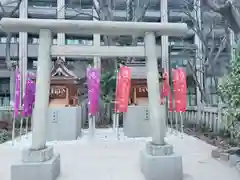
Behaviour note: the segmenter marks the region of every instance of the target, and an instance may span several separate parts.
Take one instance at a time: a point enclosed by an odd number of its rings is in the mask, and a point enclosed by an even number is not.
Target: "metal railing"
[[[189,106],[186,112],[181,114],[185,123],[198,124],[208,128],[215,132],[217,132],[225,128],[226,120],[227,122],[227,117],[223,108],[219,107],[205,107]],[[13,111],[14,111],[13,107],[8,106],[2,107],[0,105],[0,121],[7,121],[12,122],[13,118]],[[107,119],[99,119],[98,123],[101,124],[111,123],[111,121],[113,113],[113,105],[111,104],[105,104],[104,107],[104,113],[102,109],[102,113],[106,116],[103,116]],[[88,119],[88,104],[87,99],[82,99],[79,104],[80,104],[81,110],[81,120],[83,126],[87,121]],[[172,117],[174,121],[176,116],[172,114],[171,117]]]
[[[190,106],[186,109],[188,110],[184,113],[183,114],[184,123],[189,123],[201,125],[205,125],[203,126],[210,129],[214,132],[218,132],[222,129],[226,128],[226,122],[228,117],[227,116],[224,112],[225,112],[223,108],[219,106],[220,107],[204,107]]]

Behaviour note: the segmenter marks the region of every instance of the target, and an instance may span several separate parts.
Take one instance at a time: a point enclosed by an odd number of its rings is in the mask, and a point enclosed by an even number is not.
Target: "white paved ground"
[[[62,170],[61,175],[58,180],[108,180],[144,180],[144,178],[140,171],[139,162],[139,150],[144,147],[145,142],[150,139],[145,138],[131,139],[124,137],[122,133],[121,134],[120,140],[116,140],[116,136],[111,129],[101,129],[96,132],[95,140],[89,140],[88,136],[85,136],[79,140],[66,142],[50,142],[49,145],[53,145],[56,152],[61,153],[61,166]],[[211,158],[210,154],[213,147],[200,140],[194,138],[190,136],[184,135],[184,139],[181,139],[179,135],[168,134],[167,139],[168,142],[173,144],[177,153],[183,155],[184,180],[240,180],[240,175],[235,168],[231,168],[225,163],[223,163]],[[31,140],[31,136],[30,137],[17,142],[13,148],[10,142],[0,145],[0,180],[10,180],[10,166],[11,164],[20,160],[20,149],[29,145]]]

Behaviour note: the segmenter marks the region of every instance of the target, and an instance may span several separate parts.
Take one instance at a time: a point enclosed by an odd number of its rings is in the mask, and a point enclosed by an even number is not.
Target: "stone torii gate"
[[[31,147],[22,151],[22,161],[17,164],[12,165],[11,170],[11,180],[53,180],[57,178],[60,172],[60,155],[53,152],[53,147],[46,147],[46,124],[48,113],[49,94],[51,70],[51,56],[109,56],[114,57],[118,56],[123,57],[130,56],[137,57],[141,56],[146,58],[147,74],[147,81],[149,97],[149,104],[150,120],[152,128],[152,141],[147,143],[145,149],[141,151],[141,169],[147,180],[181,180],[183,176],[182,163],[182,158],[173,153],[173,147],[164,141],[166,126],[165,122],[166,118],[165,112],[165,108],[159,104],[159,82],[156,43],[155,37],[163,35],[168,36],[183,36],[188,30],[187,25],[183,23],[155,23],[133,22],[88,21],[66,20],[28,19],[4,18],[0,21],[1,28],[6,32],[18,32],[39,33],[40,42],[39,42],[35,105],[33,116],[32,143]],[[145,46],[141,47],[118,47],[114,46],[88,47],[70,46],[66,45],[58,46],[52,45],[52,33],[90,34],[115,35],[135,35],[144,37]]]

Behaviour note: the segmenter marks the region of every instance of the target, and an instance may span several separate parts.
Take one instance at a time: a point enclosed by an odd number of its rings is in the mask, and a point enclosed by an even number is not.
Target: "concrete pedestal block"
[[[240,162],[240,156],[239,156],[235,154],[229,156],[229,160],[230,166],[236,166],[238,162],[239,164]]]
[[[44,162],[49,160],[53,157],[54,153],[53,151],[53,147],[49,146],[51,147],[47,147],[41,150],[24,149],[22,152],[22,161],[25,162]]]
[[[165,153],[161,153],[162,155],[156,155],[150,153],[146,148],[140,152],[140,160],[141,170],[146,179],[147,180],[182,180],[183,178],[182,157],[177,155],[173,153],[171,154]],[[162,148],[163,151],[168,152],[170,153],[171,151],[170,145],[164,145]],[[168,149],[169,150],[164,150],[164,149]],[[167,155],[164,155],[162,154],[166,154]]]
[[[18,163],[11,166],[11,180],[56,180],[60,173],[60,155],[58,154],[53,154],[53,148],[51,147],[47,147],[47,148],[42,150],[36,151],[30,149],[28,150],[23,150],[22,157],[22,161]]]
[[[47,131],[47,141],[63,141],[76,140],[81,134],[81,111],[79,107],[49,107],[48,112]]]
[[[151,135],[151,126],[149,118],[148,107],[147,105],[139,105],[137,106],[128,106],[128,110],[125,114],[124,112],[123,121],[123,131],[125,136],[130,137],[150,137]]]

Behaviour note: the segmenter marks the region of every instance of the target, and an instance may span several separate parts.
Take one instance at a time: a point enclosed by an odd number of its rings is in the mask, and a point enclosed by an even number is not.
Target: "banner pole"
[[[117,102],[118,98],[117,100],[118,93],[117,95],[118,88],[119,74],[118,75],[119,72],[117,68],[116,71],[116,77],[117,75],[116,80],[115,95],[115,117],[113,121],[113,128],[115,133],[117,126],[117,120],[118,116],[117,118],[118,114],[117,116],[118,110],[118,103],[117,105],[118,101]]]
[[[26,139],[28,139],[28,127],[29,117],[27,117],[26,120],[25,130],[26,132],[25,131],[26,135]]]
[[[165,97],[165,103],[164,101],[166,108],[166,113],[165,111],[166,115],[167,118],[166,119],[166,123],[167,133],[169,130],[169,109],[168,105],[169,107],[168,101],[168,97]]]
[[[89,137],[92,137],[92,116],[89,112],[88,119],[88,125],[89,133]]]
[[[116,130],[117,140],[119,140],[119,113],[117,111],[116,118]]]
[[[173,75],[173,87],[174,89],[172,93],[172,98],[173,112],[175,119],[175,135],[179,134],[178,133],[178,122],[177,107],[176,98],[177,86],[176,88],[177,76],[179,75],[176,75],[177,71],[177,70],[178,69],[174,70]]]
[[[183,127],[184,129],[183,122],[182,111],[181,113],[180,111],[180,115],[181,127],[181,139],[183,139],[184,130]]]
[[[92,131],[91,130],[92,134],[91,136],[94,137],[95,131],[95,125],[96,115],[93,115],[92,118],[92,129],[91,127]]]
[[[112,129],[113,127],[113,132],[116,132],[116,122],[117,116],[117,112],[114,112],[113,120]]]
[[[15,112],[14,112],[12,126],[12,146],[14,146],[15,142],[15,120],[16,122]]]
[[[170,127],[171,131],[169,132],[173,133],[173,112],[170,112]]]
[[[174,112],[175,118],[175,127],[176,129],[175,134],[178,134],[178,128],[179,130],[178,125],[178,112],[176,111]]]
[[[21,117],[20,124],[20,131],[19,138],[21,141],[23,127],[23,119],[25,118]]]

